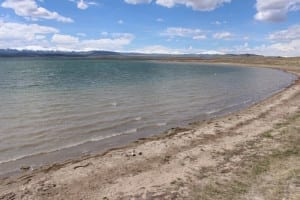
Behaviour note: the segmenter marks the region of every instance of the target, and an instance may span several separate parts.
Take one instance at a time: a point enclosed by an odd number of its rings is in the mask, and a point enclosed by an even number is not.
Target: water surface
[[[189,122],[208,118],[243,108],[271,95],[292,83],[296,77],[278,70],[230,66],[204,65],[185,63],[165,63],[142,61],[81,59],[11,58],[0,58],[0,174],[15,170],[24,165],[37,166],[49,162],[58,161],[96,152],[143,137],[158,134],[172,127],[185,125]]]

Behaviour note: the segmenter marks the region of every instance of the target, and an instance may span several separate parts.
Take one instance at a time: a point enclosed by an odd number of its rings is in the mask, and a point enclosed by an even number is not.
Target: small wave
[[[205,112],[205,114],[210,115],[218,112],[222,110],[223,109],[216,109],[212,110]]]
[[[86,134],[92,134],[103,131],[119,129],[123,129],[124,126],[127,127],[131,124],[136,122],[137,121],[142,120],[130,117],[125,117],[122,119],[120,119],[117,121],[114,119],[105,120],[101,121],[95,120],[89,123],[76,125],[67,127],[63,126],[59,127],[54,131],[63,133],[68,132],[75,132],[73,131],[79,132],[79,129],[82,133],[83,132]]]
[[[118,106],[118,103],[117,102],[113,102],[112,101],[111,106],[116,107]]]
[[[29,88],[34,87],[38,87],[42,85],[37,83],[35,84],[30,84],[26,86]]]
[[[9,162],[13,162],[18,160],[25,159],[30,157],[52,153],[68,149],[82,145],[86,144],[90,142],[96,142],[107,139],[119,136],[126,134],[129,134],[136,133],[138,129],[136,127],[135,129],[131,129],[124,132],[113,134],[107,136],[103,136],[94,138],[80,142],[75,143],[68,145],[65,146],[61,148],[51,149],[47,151],[35,153],[33,154],[22,155],[15,158],[4,160],[0,161],[0,164],[8,163]]]
[[[166,126],[168,124],[166,123],[158,123],[155,125],[160,126]]]
[[[231,108],[242,105],[243,104],[245,104],[251,101],[252,100],[248,100],[246,101],[245,101],[241,103],[230,104],[230,105],[217,109],[215,109],[205,112],[205,114],[209,115],[224,111]]]
[[[97,142],[102,140],[107,139],[114,137],[120,136],[124,134],[125,133],[115,133],[117,134],[112,134],[108,136],[103,136],[90,139],[90,140],[77,145],[74,146],[76,146],[90,142]]]
[[[133,128],[135,129],[131,129],[124,132],[124,134],[128,134],[135,133],[137,132],[137,128]]]
[[[242,103],[246,104],[251,102],[253,100],[249,99],[247,100],[246,100]]]
[[[142,119],[142,117],[137,117],[133,119],[136,121],[141,121]]]

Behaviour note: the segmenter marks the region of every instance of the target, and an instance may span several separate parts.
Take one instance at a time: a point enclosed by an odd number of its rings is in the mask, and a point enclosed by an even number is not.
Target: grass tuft
[[[268,131],[267,131],[262,134],[262,137],[270,139],[273,139],[272,130]]]

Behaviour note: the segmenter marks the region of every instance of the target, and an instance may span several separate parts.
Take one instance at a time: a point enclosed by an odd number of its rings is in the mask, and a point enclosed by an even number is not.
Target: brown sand
[[[123,148],[111,150],[103,154],[45,167],[34,171],[26,172],[21,176],[7,178],[0,181],[0,200],[17,199],[296,199],[300,199],[300,83],[299,79],[293,85],[281,92],[245,110],[220,118],[200,123],[195,123],[188,129],[175,128],[160,136],[142,139]],[[268,64],[294,73],[300,75],[300,69],[298,63],[286,64],[284,68],[275,58],[272,62],[257,63],[259,59],[254,59],[256,64]],[[251,64],[250,60],[242,62],[241,59],[231,61],[240,64]],[[223,63],[225,60],[218,60],[213,62]]]

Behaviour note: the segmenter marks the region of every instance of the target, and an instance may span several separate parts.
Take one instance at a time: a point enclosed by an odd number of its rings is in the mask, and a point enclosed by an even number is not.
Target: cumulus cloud
[[[157,18],[156,21],[159,22],[164,22],[164,19],[162,18]]]
[[[47,26],[43,26],[35,24],[15,23],[9,22],[5,22],[0,20],[0,49],[5,49],[9,48],[16,49],[44,50],[51,50],[74,51],[104,50],[121,51],[125,46],[130,44],[134,40],[134,35],[127,33],[107,33],[107,34],[95,39],[87,39],[84,37],[74,36],[73,35],[61,34],[59,30],[55,28]],[[80,33],[81,36],[86,34]]]
[[[195,10],[205,11],[209,11],[213,10],[222,5],[225,3],[229,3],[232,1],[230,0],[125,0],[126,3],[132,4],[149,3],[154,2],[159,5],[170,8],[173,7],[178,4],[181,5],[185,5],[183,6],[189,7]]]
[[[257,0],[256,5],[257,12],[255,16],[255,19],[261,21],[265,21],[276,22],[285,20],[289,11],[292,11],[299,10],[300,6],[300,0]]]
[[[0,48],[7,48],[26,49],[26,46],[30,46],[35,47],[40,46],[42,50],[41,44],[42,45],[46,46],[48,45],[47,36],[60,32],[55,28],[46,26],[42,26],[35,24],[28,24],[18,23],[6,22],[0,21]]]
[[[79,0],[68,0],[71,2],[76,3],[78,9],[85,10],[91,6],[92,5],[97,5],[97,3],[93,1]]]
[[[147,3],[151,3],[152,0],[125,0],[126,3],[131,4],[136,4]]]
[[[219,25],[226,24],[228,22],[226,21],[217,21],[219,20],[212,22],[211,24],[215,25]]]
[[[280,42],[281,43],[268,44],[270,45],[265,44],[253,47],[245,47],[244,45],[233,47],[230,49],[223,49],[224,52],[229,53],[234,53],[238,54],[245,53],[255,54],[267,56],[284,56],[286,57],[299,56],[300,50],[300,40],[292,40],[294,41],[284,43]]]
[[[275,50],[275,52],[278,52],[278,55],[291,56],[299,56],[300,50],[300,39],[296,39],[298,40],[293,40],[289,42],[283,43],[276,43],[269,46],[270,49]]]
[[[53,43],[65,45],[71,44],[72,45],[79,42],[79,39],[76,37],[68,35],[59,34],[55,34],[52,36],[52,40],[51,40]]]
[[[271,49],[279,55],[288,56],[299,56],[300,54],[300,25],[295,25],[283,30],[277,31],[270,34],[269,34],[267,38],[272,41],[272,44],[267,47]]]
[[[54,48],[58,50],[69,51],[81,51],[100,50],[122,51],[123,47],[131,43],[134,38],[134,35],[127,33],[111,33],[113,34],[108,34],[103,37],[96,39],[84,39],[82,40],[77,37],[69,35],[55,34],[53,36],[51,42],[54,43]]]
[[[72,22],[74,21],[70,18],[62,16],[56,12],[52,12],[42,7],[38,6],[35,0],[4,0],[2,4],[0,5],[4,8],[8,8],[13,9],[16,15],[24,17],[27,19],[33,20],[44,19],[52,20],[56,20],[60,22],[64,22],[67,23]]]
[[[229,49],[223,50],[227,53],[247,53],[258,54],[268,56],[288,56],[286,57],[295,56],[299,56],[300,54],[300,25],[295,25],[283,30],[276,31],[274,32],[269,34],[266,38],[266,44],[259,45],[257,46],[251,47],[248,42],[243,45],[236,46]]]
[[[83,10],[88,8],[89,7],[88,4],[83,0],[81,0],[77,2],[77,6],[79,9],[83,9]]]
[[[277,31],[268,35],[268,39],[276,42],[277,41],[284,42],[288,42],[294,40],[300,39],[300,25],[295,25],[288,28],[289,29]]]
[[[76,33],[76,35],[82,37],[86,37],[86,35],[87,34],[83,33],[79,32],[81,33]]]
[[[218,39],[229,39],[233,37],[234,35],[232,33],[228,32],[217,32],[219,33],[215,33],[213,36],[213,38]]]
[[[171,38],[178,37],[186,37],[191,38],[196,40],[205,39],[206,39],[206,37],[205,32],[199,29],[194,29],[179,27],[169,27],[161,33],[161,35],[166,36]]]
[[[146,47],[134,50],[132,52],[142,53],[151,54],[225,54],[221,51],[211,50],[199,49],[190,47],[186,48],[180,48],[182,49],[176,48],[172,48],[160,45],[153,45],[149,46],[146,46]]]
[[[46,26],[42,26],[35,24],[29,24],[6,22],[0,21],[0,41],[9,40],[29,41],[38,40],[46,37],[44,36],[48,34],[58,33],[59,31],[55,28]]]
[[[161,45],[153,45],[149,46],[146,46],[146,47],[134,50],[134,52],[140,53],[151,54],[179,54],[183,53],[180,51],[182,50],[169,48]]]

